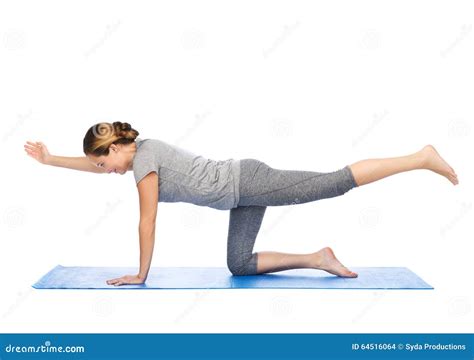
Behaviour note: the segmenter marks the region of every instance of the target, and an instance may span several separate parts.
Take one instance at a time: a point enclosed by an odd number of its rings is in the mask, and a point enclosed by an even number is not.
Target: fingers
[[[25,150],[34,151],[39,151],[44,145],[40,143],[39,142],[35,143],[28,141],[27,140],[27,144],[24,145]]]
[[[119,286],[122,285],[130,285],[142,283],[139,281],[137,281],[135,276],[127,275],[126,275],[119,278],[108,280],[105,282],[109,285]]]
[[[45,148],[47,147],[43,144],[45,143],[40,142],[36,142],[36,143],[39,147],[40,148]]]
[[[36,148],[40,148],[46,146],[41,142],[35,142],[27,141],[25,142],[29,145],[24,145],[27,146],[33,147]]]
[[[106,281],[106,282],[108,285],[112,285],[117,286],[126,284],[123,277],[122,278],[118,278]]]
[[[116,278],[116,279],[107,280],[107,284],[110,285],[117,285],[120,281],[121,279],[120,278]]]
[[[24,148],[27,154],[30,155],[37,154],[38,150],[34,147],[33,147],[26,145],[25,144]]]

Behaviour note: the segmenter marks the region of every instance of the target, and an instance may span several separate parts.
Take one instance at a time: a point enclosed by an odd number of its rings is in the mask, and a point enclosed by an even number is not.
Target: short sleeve
[[[137,152],[133,161],[133,168],[134,176],[136,184],[137,184],[147,175],[152,172],[156,172],[159,176],[159,165],[157,162],[156,155],[151,149],[143,148],[139,153]]]

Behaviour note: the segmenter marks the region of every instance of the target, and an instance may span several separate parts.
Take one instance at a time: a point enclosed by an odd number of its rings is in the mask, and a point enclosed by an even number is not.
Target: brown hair
[[[91,154],[89,155],[99,156],[103,155],[105,156],[109,154],[109,148],[111,144],[129,144],[134,142],[139,133],[137,130],[133,129],[129,123],[115,122],[111,123],[104,122],[93,125],[87,132],[84,138],[83,145],[83,150],[86,155]]]

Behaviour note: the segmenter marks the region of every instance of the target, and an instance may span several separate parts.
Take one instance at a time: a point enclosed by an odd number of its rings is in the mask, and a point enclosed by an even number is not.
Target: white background
[[[474,36],[472,28],[473,5],[468,1],[234,1],[111,1],[3,1],[0,5],[0,150],[1,162],[0,213],[0,332],[473,332],[473,130]],[[44,166],[27,156],[22,147],[27,140],[44,142],[54,155],[82,156],[82,140],[88,128],[99,121],[129,121],[142,138],[160,138],[212,159],[257,158],[276,168],[321,171],[332,171],[362,159],[406,155],[432,143],[459,174],[458,186],[426,169],[399,174],[350,191],[344,196],[311,203],[268,209],[254,249],[305,253],[330,245],[345,266],[406,266],[432,285],[436,290],[213,290],[99,291],[35,290],[30,286],[54,266],[138,266],[138,196],[132,172],[122,175],[95,174]],[[159,204],[153,266],[226,266],[226,241],[229,212],[187,204]]]

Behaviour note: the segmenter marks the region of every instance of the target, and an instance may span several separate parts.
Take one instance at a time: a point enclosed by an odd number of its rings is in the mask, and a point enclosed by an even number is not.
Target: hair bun
[[[113,125],[114,129],[117,133],[121,131],[127,131],[131,130],[131,125],[128,123],[117,122],[113,122]]]
[[[135,130],[133,129],[129,123],[115,122],[113,124],[114,130],[116,135],[121,138],[130,139],[134,140],[138,135],[139,133]]]

